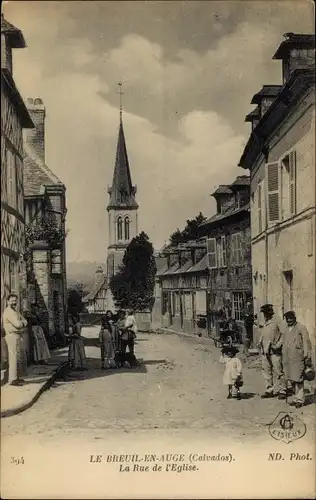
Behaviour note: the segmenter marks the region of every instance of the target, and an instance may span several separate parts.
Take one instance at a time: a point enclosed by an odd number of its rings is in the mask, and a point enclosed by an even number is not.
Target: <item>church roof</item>
[[[132,185],[131,175],[127,151],[122,120],[120,120],[119,132],[118,136],[116,156],[112,185],[109,189],[110,199],[108,209],[113,208],[132,208],[137,209],[138,205],[135,198],[136,191],[136,187]]]
[[[40,157],[32,146],[28,143],[24,143],[24,191],[25,196],[36,196],[42,194],[42,187],[49,185],[49,186],[57,184],[61,186],[63,185],[59,178],[54,174]]]

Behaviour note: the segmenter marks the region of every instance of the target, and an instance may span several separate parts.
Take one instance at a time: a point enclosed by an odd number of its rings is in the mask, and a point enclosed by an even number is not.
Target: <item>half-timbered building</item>
[[[93,288],[90,293],[83,298],[83,302],[86,308],[89,313],[97,313],[104,314],[107,309],[107,279],[106,275],[101,267],[97,267],[95,274],[95,280]]]
[[[12,50],[18,48],[22,48],[26,46],[22,32],[7,21],[2,14],[1,19],[1,312],[5,305],[5,300],[8,294],[13,291],[19,295],[21,304],[26,296],[26,288],[24,258],[24,211],[23,188],[23,142],[22,129],[35,127],[14,81],[13,73]]]

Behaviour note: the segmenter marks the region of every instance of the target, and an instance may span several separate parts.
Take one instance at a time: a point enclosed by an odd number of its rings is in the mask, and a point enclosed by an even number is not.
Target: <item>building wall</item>
[[[138,233],[138,221],[137,210],[123,210],[120,209],[116,210],[110,210],[108,214],[109,234],[109,246],[116,245],[120,243],[127,245]],[[117,221],[120,216],[123,220],[123,239],[119,241],[117,235]],[[127,241],[124,237],[124,221],[125,217],[128,217],[130,221],[130,237]]]
[[[296,311],[298,319],[306,325],[315,343],[315,214],[315,108],[313,95],[311,91],[289,114],[286,122],[282,124],[270,140],[269,162],[274,162],[279,160],[293,148],[296,152],[296,181],[297,185],[296,208],[296,214],[288,217],[284,211],[284,219],[275,224],[268,223],[266,208],[267,203],[266,188],[265,162],[261,157],[253,167],[251,175],[251,191],[252,195],[251,216],[254,301],[255,312],[259,312],[261,305],[266,302],[273,303],[278,313],[282,314],[286,309],[290,308]],[[262,231],[260,232],[257,207],[259,183],[261,184],[263,196],[262,200],[263,214]],[[286,279],[288,270],[293,272],[292,290],[292,302],[290,298],[290,287]],[[281,196],[281,207],[286,201],[286,192],[284,189]]]
[[[25,296],[25,291],[20,285],[21,275],[24,271],[23,263],[24,243],[24,218],[23,195],[23,163],[22,128],[18,110],[11,100],[5,83],[2,78],[1,97],[1,313],[5,306],[5,300],[10,291],[15,291],[20,296],[20,303]]]

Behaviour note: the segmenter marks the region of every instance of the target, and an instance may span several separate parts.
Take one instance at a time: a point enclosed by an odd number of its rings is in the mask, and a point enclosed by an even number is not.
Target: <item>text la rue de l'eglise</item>
[[[197,464],[204,462],[224,462],[229,463],[235,460],[233,456],[230,453],[226,455],[218,453],[214,455],[193,453],[188,454],[174,453],[168,453],[164,454],[146,454],[142,455],[136,454],[121,454],[123,455],[110,454],[105,456],[101,455],[90,455],[90,462],[95,463],[111,463],[119,465],[119,472],[148,472],[152,470],[162,471],[163,470],[173,472],[185,472],[198,470]]]

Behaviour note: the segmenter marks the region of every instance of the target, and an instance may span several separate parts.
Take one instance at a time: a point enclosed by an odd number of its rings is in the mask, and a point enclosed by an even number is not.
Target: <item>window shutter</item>
[[[222,261],[222,266],[225,267],[226,267],[226,238],[225,236],[221,236],[221,243]]]
[[[237,264],[237,243],[236,234],[232,234],[231,238],[231,242],[232,260],[232,264],[235,265]]]
[[[211,238],[207,239],[207,244],[208,262],[209,268],[216,268],[217,266],[216,244],[216,239],[214,238]]]
[[[240,265],[242,264],[242,242],[241,233],[237,233],[237,246],[238,250],[237,251],[237,264]]]
[[[289,205],[290,207],[290,211],[291,215],[295,214],[296,212],[296,151],[294,150],[290,152],[289,157],[289,187],[290,191],[289,195],[290,201]]]
[[[279,162],[273,163],[266,163],[267,185],[268,207],[268,221],[276,223],[280,221],[280,173]]]
[[[258,196],[257,200],[258,204],[257,208],[258,210],[258,232],[261,233],[262,231],[262,187],[259,183],[258,188]]]

